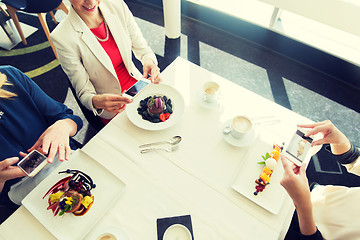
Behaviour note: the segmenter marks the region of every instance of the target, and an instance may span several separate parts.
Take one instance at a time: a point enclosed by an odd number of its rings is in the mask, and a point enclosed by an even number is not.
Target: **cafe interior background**
[[[163,6],[161,0],[125,0],[133,14],[146,40],[157,56],[160,69],[164,70],[175,58],[179,56],[314,121],[321,121],[329,119],[357,146],[360,142],[360,32],[355,26],[360,20],[359,16],[351,13],[360,10],[360,6],[356,1],[298,1],[290,1],[291,5],[279,0],[276,6],[274,0],[181,0],[181,33],[179,38],[168,38],[165,33]],[[36,14],[28,14],[20,11],[17,14],[25,33],[28,44],[24,45],[19,38],[16,44],[9,42],[9,37],[4,33],[4,28],[0,29],[0,65],[14,65],[32,78],[48,95],[72,108],[77,115],[81,116],[84,122],[84,126],[74,139],[85,145],[97,132],[96,128],[89,124],[73,95],[67,78],[54,55]],[[330,161],[322,149],[318,154],[313,157],[307,171],[309,179],[324,184],[331,183],[349,185],[346,170],[335,161]],[[11,27],[16,36],[17,32],[12,20],[2,15],[3,20]],[[48,13],[46,19],[51,32],[56,25]],[[54,16],[59,22],[67,15],[58,10]],[[350,185],[359,186],[360,180],[352,175]],[[70,6],[69,1],[64,1],[65,5]],[[142,70],[138,61],[137,66]],[[0,2],[2,8],[6,6]],[[343,2],[344,6],[337,4]]]

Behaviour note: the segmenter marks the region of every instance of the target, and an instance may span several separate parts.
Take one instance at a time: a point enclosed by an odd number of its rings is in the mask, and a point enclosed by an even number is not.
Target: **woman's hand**
[[[44,133],[41,135],[37,141],[28,151],[29,152],[36,149],[44,154],[48,154],[47,162],[51,163],[52,162],[57,152],[58,152],[58,157],[60,161],[68,160],[71,153],[71,149],[69,143],[69,137],[74,135],[77,131],[77,125],[73,120],[69,119],[63,119],[57,121],[52,125],[46,129]]]
[[[156,84],[160,82],[161,82],[160,70],[158,66],[155,64],[151,58],[146,58],[143,63],[143,76],[144,78],[148,78],[148,75],[150,75],[150,78],[149,78],[152,82]]]
[[[305,202],[305,203],[310,201],[310,191],[308,185],[308,181],[306,175],[306,165],[304,162],[300,167],[291,162],[283,156],[281,156],[281,160],[285,171],[282,179],[280,183],[286,190],[290,196],[293,200],[295,206],[300,205]]]
[[[99,109],[103,109],[111,113],[120,113],[125,110],[126,104],[133,102],[132,101],[132,100],[126,97],[120,96],[122,95],[112,94],[98,94],[100,95],[96,95],[92,98],[92,102],[94,107]]]
[[[16,157],[12,157],[2,160],[0,163],[0,193],[1,191],[3,186],[5,182],[5,181],[16,178],[26,176],[26,174],[17,166],[11,166],[14,164],[18,162],[20,158]]]
[[[317,140],[312,143],[312,146],[320,145],[329,143],[330,144],[331,144],[332,153],[335,154],[340,154],[344,153],[349,150],[351,146],[350,142],[347,138],[341,131],[336,128],[330,120],[324,120],[326,121],[310,124],[299,124],[298,127],[308,128],[312,128],[306,133],[306,136],[314,135],[318,133],[322,133],[324,137],[321,139]]]
[[[312,211],[312,207],[310,191],[308,185],[308,181],[306,175],[306,164],[304,163],[299,167],[292,163],[283,156],[281,156],[281,160],[285,171],[282,179],[280,183],[286,190],[293,201],[297,211],[299,222],[300,230],[302,234],[306,235],[310,235],[314,234],[317,230],[315,222],[313,216]]]

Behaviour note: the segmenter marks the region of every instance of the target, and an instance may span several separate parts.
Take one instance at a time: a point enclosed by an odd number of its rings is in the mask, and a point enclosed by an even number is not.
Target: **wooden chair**
[[[58,24],[54,17],[53,10],[57,10],[59,9],[63,11],[68,15],[69,10],[63,2],[62,0],[1,0],[6,6],[10,16],[13,20],[21,38],[24,45],[28,45],[26,39],[20,25],[16,12],[21,11],[29,13],[36,13],[38,16],[40,22],[49,42],[54,53],[57,59],[57,55],[55,47],[50,38],[50,32],[48,26],[46,22],[46,13],[49,11],[55,23]]]

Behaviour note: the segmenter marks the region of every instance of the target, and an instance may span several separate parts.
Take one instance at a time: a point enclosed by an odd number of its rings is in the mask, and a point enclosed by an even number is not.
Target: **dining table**
[[[114,118],[86,144],[72,154],[69,163],[79,161],[90,162],[97,165],[87,168],[92,178],[102,183],[94,189],[95,201],[88,214],[81,217],[73,216],[69,221],[76,223],[79,217],[84,226],[61,230],[73,232],[66,237],[49,225],[56,223],[57,228],[63,227],[61,221],[44,220],[39,214],[46,213],[46,209],[35,209],[27,206],[42,200],[42,195],[35,189],[30,193],[31,197],[0,226],[0,239],[26,239],[35,235],[37,240],[46,239],[71,239],[72,234],[77,239],[98,239],[99,233],[108,229],[117,229],[123,233],[121,239],[145,240],[154,239],[162,240],[163,230],[159,230],[159,219],[171,218],[181,216],[190,216],[191,239],[201,240],[276,239],[284,239],[295,210],[292,200],[281,186],[280,181],[284,170],[279,160],[268,188],[254,197],[255,181],[259,176],[263,166],[258,163],[267,150],[271,152],[273,143],[286,145],[294,133],[298,123],[309,123],[311,120],[275,103],[272,99],[267,99],[238,85],[179,56],[161,73],[162,81],[160,85],[174,89],[181,97],[181,109],[176,109],[176,97],[173,101],[173,112],[180,111],[173,123],[165,128],[145,128],[134,122],[129,111],[134,108],[127,106],[125,112],[119,114]],[[246,116],[253,121],[254,133],[253,140],[247,145],[238,147],[224,130],[234,116]],[[147,143],[170,140],[173,136],[181,136],[181,141],[173,151],[156,150],[141,154],[139,146]],[[202,86],[208,81],[217,83],[221,90],[217,104],[207,104],[202,101]],[[162,147],[170,148],[172,144],[164,143]],[[106,198],[106,193],[113,193],[110,198]],[[45,184],[47,177],[38,187]],[[276,119],[269,122],[265,119]],[[110,175],[117,178],[110,178],[106,180]],[[102,205],[101,211],[96,209]]]

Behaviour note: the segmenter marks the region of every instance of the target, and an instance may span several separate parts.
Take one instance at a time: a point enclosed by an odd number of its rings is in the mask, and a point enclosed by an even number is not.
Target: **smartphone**
[[[150,80],[143,78],[142,78],[133,85],[126,91],[124,92],[123,96],[127,97],[131,99],[132,99],[151,82]]]
[[[313,139],[311,136],[307,137],[305,137],[306,132],[302,129],[300,128],[299,127],[293,136],[284,154],[284,156],[298,166],[302,166],[301,165],[304,161],[304,160],[308,159],[310,153],[311,154],[310,150]]]
[[[30,177],[32,177],[36,175],[47,163],[47,157],[38,151],[37,150],[33,150],[19,162],[18,163],[17,165]]]

